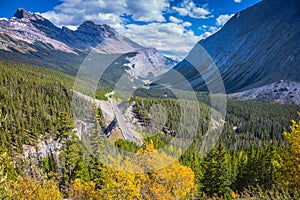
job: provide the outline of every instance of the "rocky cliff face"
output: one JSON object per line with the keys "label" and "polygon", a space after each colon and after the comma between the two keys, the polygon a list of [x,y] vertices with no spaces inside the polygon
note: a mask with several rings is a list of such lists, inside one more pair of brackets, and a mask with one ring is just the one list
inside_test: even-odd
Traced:
{"label": "rocky cliff face", "polygon": [[217,65],[222,75],[227,91],[231,92],[245,90],[271,83],[281,80],[300,81],[300,5],[299,0],[265,0],[260,3],[237,14],[224,26],[222,30],[205,40],[199,42],[210,54]]}
{"label": "rocky cliff face", "polygon": [[[220,31],[208,38],[199,42],[209,54],[219,69],[225,85],[226,92],[230,93],[243,91],[269,84],[282,80],[286,80],[300,82],[300,2],[297,0],[263,0],[263,1],[245,10],[238,13],[228,21]],[[196,90],[205,90],[205,84],[201,76],[194,71],[191,65],[187,62],[183,61],[173,68],[181,73],[192,82],[193,86]],[[192,53],[197,54],[197,51]]]}

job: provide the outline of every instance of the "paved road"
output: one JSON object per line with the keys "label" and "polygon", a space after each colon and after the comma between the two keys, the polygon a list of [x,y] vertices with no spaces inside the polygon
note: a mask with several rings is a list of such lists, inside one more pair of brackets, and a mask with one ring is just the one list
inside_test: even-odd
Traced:
{"label": "paved road", "polygon": [[125,120],[123,115],[116,102],[109,96],[113,94],[113,92],[112,92],[105,95],[109,100],[110,102],[118,124],[124,138],[124,139],[128,140],[137,144],[142,144],[142,142],[138,139],[136,138],[142,138],[138,135],[135,134],[137,134],[136,132],[131,130],[127,127],[126,120]]}
{"label": "paved road", "polygon": [[[125,120],[123,115],[117,104],[110,96],[114,94],[114,92],[112,92],[105,95],[109,100],[113,110],[115,117],[117,125],[118,124],[124,138],[125,139],[135,143],[139,145],[142,144],[142,138],[137,132],[130,129],[128,127]],[[100,106],[100,101],[92,98],[76,91],[73,92],[77,93],[75,94],[81,97],[90,102],[93,102],[98,108],[102,108]]]}
{"label": "paved road", "polygon": [[129,140],[133,142],[137,142],[131,135],[129,130],[126,124],[126,122],[122,115],[122,114],[115,101],[110,98],[109,99],[111,104],[117,120],[117,122],[122,133],[124,138],[127,140]]}

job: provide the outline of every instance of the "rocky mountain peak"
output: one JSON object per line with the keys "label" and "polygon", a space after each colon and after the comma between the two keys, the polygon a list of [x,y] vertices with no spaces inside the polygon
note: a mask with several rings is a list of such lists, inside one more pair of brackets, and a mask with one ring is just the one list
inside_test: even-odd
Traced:
{"label": "rocky mountain peak", "polygon": [[90,27],[95,27],[96,25],[94,22],[90,21],[86,21],[82,23],[79,27],[83,28]]}
{"label": "rocky mountain peak", "polygon": [[22,19],[37,20],[43,20],[44,18],[42,16],[29,12],[22,8],[18,8],[14,15],[14,17],[19,18],[17,19]]}
{"label": "rocky mountain peak", "polygon": [[33,13],[28,12],[24,9],[22,8],[18,8],[15,14],[14,13],[14,17],[21,19],[24,18],[28,18],[33,15],[31,14]]}
{"label": "rocky mountain peak", "polygon": [[105,38],[114,36],[118,34],[115,30],[108,25],[105,24],[101,25],[95,24],[94,22],[90,21],[85,21],[78,27],[77,32],[80,32],[89,34],[100,35]]}

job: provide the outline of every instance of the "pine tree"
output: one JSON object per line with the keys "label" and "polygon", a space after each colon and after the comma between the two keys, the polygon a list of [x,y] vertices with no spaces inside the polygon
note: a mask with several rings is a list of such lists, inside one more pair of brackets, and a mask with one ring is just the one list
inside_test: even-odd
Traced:
{"label": "pine tree", "polygon": [[204,172],[203,177],[201,182],[202,184],[202,190],[207,194],[210,196],[216,195],[220,196],[229,195],[230,191],[231,180],[230,179],[229,166],[228,159],[226,155],[225,148],[220,145],[216,148],[212,149],[210,153],[204,158],[203,167]]}
{"label": "pine tree", "polygon": [[72,131],[74,127],[72,120],[68,116],[68,114],[64,112],[60,114],[59,121],[60,126],[58,130],[58,134],[57,135],[58,139],[62,145],[60,152],[61,175],[60,184],[62,188],[66,189],[72,182],[75,178],[80,178],[84,180],[90,180],[89,173],[87,164],[85,161],[83,155],[88,156],[88,153],[84,149],[77,136]]}

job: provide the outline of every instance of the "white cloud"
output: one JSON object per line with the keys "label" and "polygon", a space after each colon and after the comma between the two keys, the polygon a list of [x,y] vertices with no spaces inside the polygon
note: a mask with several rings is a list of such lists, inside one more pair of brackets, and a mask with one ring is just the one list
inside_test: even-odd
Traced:
{"label": "white cloud", "polygon": [[204,32],[201,36],[202,39],[204,39],[212,35],[221,29],[221,27],[214,26],[210,26],[202,25],[203,26],[198,28],[202,31],[204,31]]}
{"label": "white cloud", "polygon": [[77,25],[87,20],[91,20],[96,23],[103,24],[108,24],[119,31],[122,30],[122,24],[124,20],[121,16],[125,14],[131,16],[133,20],[137,21],[152,22],[163,22],[167,20],[163,17],[163,12],[170,6],[167,0],[151,0],[153,1],[137,0],[133,1],[129,0],[107,1],[105,0],[63,0],[63,3],[57,6],[52,10],[41,14],[58,26],[72,26]]}
{"label": "white cloud", "polygon": [[207,10],[203,8],[197,7],[195,7],[191,10],[193,10],[195,16],[201,16],[199,17],[205,16],[211,13],[210,12],[210,11]]}
{"label": "white cloud", "polygon": [[[97,24],[107,24],[116,29],[119,33],[124,35],[138,43],[146,47],[154,47],[162,51],[167,51],[174,52],[184,57],[198,41],[211,35],[218,30],[218,27],[207,27],[202,35],[196,36],[192,30],[188,30],[193,24],[176,17],[177,15],[184,16],[188,16],[194,18],[203,18],[201,19],[212,17],[211,12],[205,7],[199,7],[191,0],[185,0],[177,7],[170,8],[169,0],[120,0],[116,1],[102,0],[63,0],[62,4],[58,5],[54,9],[41,14],[58,26],[66,26],[74,30],[75,30],[78,25],[87,20],[91,20]],[[146,22],[146,24],[140,25],[131,23],[126,25],[126,18],[122,17],[123,15],[130,16],[133,20]],[[174,12],[175,16],[170,16],[167,23],[163,13],[169,11]]]}
{"label": "white cloud", "polygon": [[221,15],[217,18],[216,19],[216,24],[217,26],[221,26],[225,25],[226,22],[234,16],[234,14],[228,15],[230,14],[224,14],[226,15]]}
{"label": "white cloud", "polygon": [[109,6],[108,3],[102,0],[87,0],[83,1],[79,0],[64,0],[63,3],[57,6],[52,10],[41,14],[43,16],[48,19],[56,25],[59,26],[77,26],[83,22],[89,20],[91,20],[98,24],[108,24],[114,28],[121,27],[123,20],[120,16],[124,11],[124,5],[122,0],[116,2],[114,7]]}
{"label": "white cloud", "polygon": [[221,15],[217,18],[216,19],[216,24],[215,26],[211,26],[203,25],[200,27],[198,29],[204,32],[201,36],[202,39],[204,39],[214,34],[220,30],[230,18],[234,16],[233,14],[223,14],[225,15]]}
{"label": "white cloud", "polygon": [[42,16],[48,19],[53,23],[56,25],[60,26],[69,25],[77,25],[76,20],[77,22],[76,16],[72,15],[70,15],[62,13],[57,13],[53,11],[49,11],[45,13],[41,13]]}
{"label": "white cloud", "polygon": [[74,31],[77,30],[78,26],[74,26],[69,25],[65,26],[69,29]]}
{"label": "white cloud", "polygon": [[132,18],[136,21],[153,22],[162,22],[166,21],[163,15],[162,14],[164,10],[170,6],[167,0],[151,0],[153,1],[138,0],[132,1],[134,0],[127,0],[126,2],[128,14],[132,14]]}
{"label": "white cloud", "polygon": [[243,1],[241,0],[234,0],[235,3],[241,3]]}
{"label": "white cloud", "polygon": [[161,51],[169,51],[174,52],[184,57],[192,48],[202,37],[200,36],[196,36],[193,31],[189,30],[189,31],[186,30],[183,24],[169,23],[152,23],[145,25],[139,25],[133,24],[127,25],[127,31],[122,34],[132,39],[136,42],[144,46],[149,47],[154,47]]}
{"label": "white cloud", "polygon": [[179,7],[172,7],[172,9],[176,11],[179,15],[184,16],[188,16],[194,18],[199,18],[203,19],[208,18],[211,13],[210,11],[202,7],[197,7],[195,3],[191,0],[184,0]]}
{"label": "white cloud", "polygon": [[179,15],[183,16],[187,16],[189,14],[189,10],[187,8],[173,7],[174,10],[178,12]]}
{"label": "white cloud", "polygon": [[146,25],[142,25],[132,24],[126,25],[126,31],[122,33],[122,34],[140,44],[146,47],[153,47],[157,48],[160,52],[171,52],[177,55],[177,57],[183,58],[187,55],[197,42],[210,36],[220,30],[220,27],[214,26],[203,26],[204,33],[198,36],[191,30],[186,30],[186,26],[187,27],[192,24],[190,22],[186,22],[179,24],[169,22],[171,23],[151,23]]}
{"label": "white cloud", "polygon": [[184,21],[173,16],[170,16],[169,19],[171,22],[177,23],[181,23]]}
{"label": "white cloud", "polygon": [[184,22],[183,25],[183,26],[188,27],[192,26],[192,23],[188,22]]}
{"label": "white cloud", "polygon": [[108,24],[112,24],[115,25],[120,23],[123,21],[119,18],[120,17],[116,15],[111,13],[99,13],[96,15],[92,15],[94,14],[89,15],[85,15],[84,18],[84,20],[87,20],[92,21],[96,23]]}

